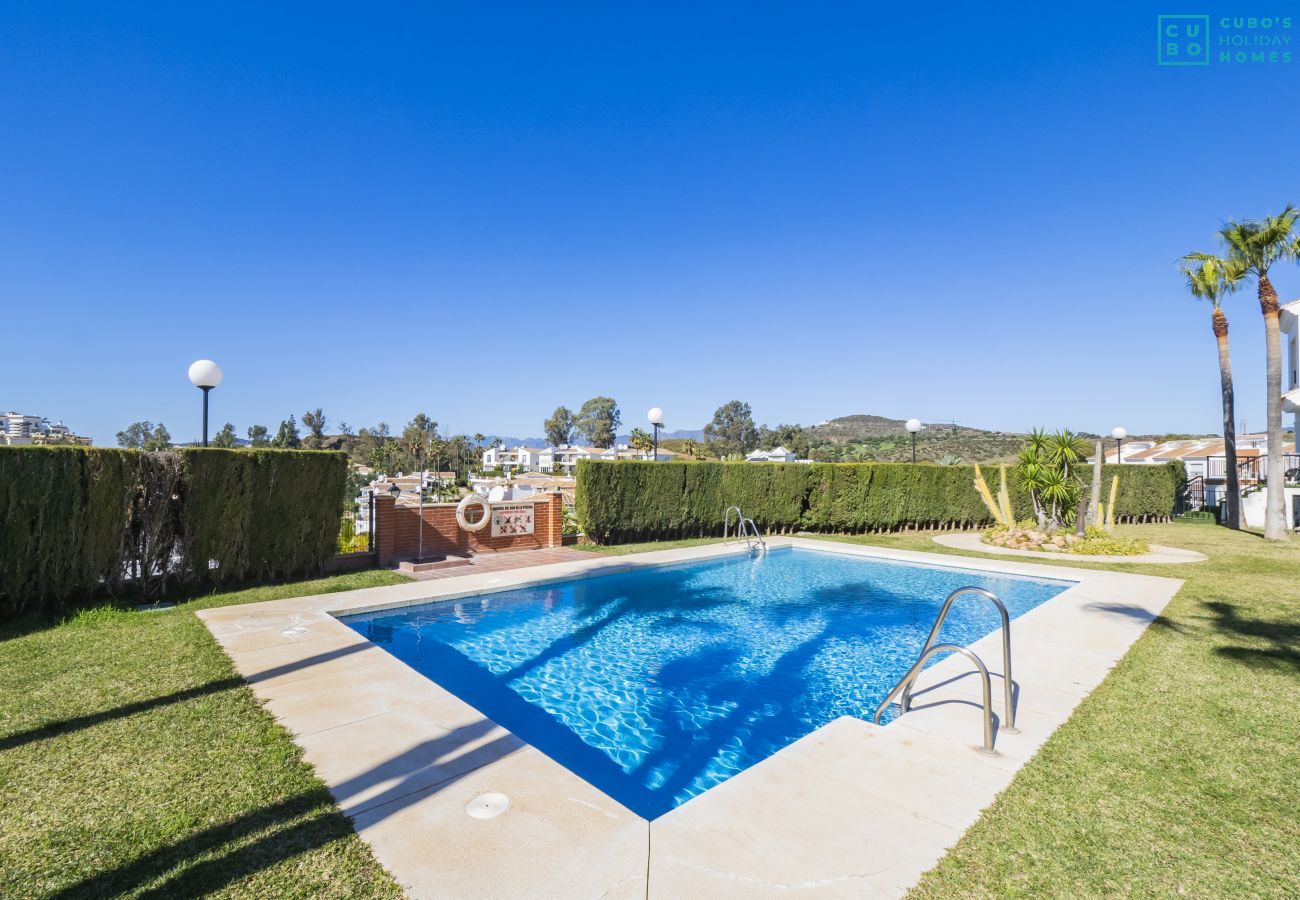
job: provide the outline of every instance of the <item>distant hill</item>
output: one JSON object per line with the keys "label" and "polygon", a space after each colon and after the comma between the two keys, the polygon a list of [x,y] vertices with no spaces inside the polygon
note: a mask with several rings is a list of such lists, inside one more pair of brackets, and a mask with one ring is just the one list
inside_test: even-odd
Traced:
{"label": "distant hill", "polygon": [[498,440],[508,449],[522,447],[544,448],[550,445],[545,437],[533,437],[519,438],[507,436],[489,435],[484,440],[484,447],[490,447]]}
{"label": "distant hill", "polygon": [[[907,461],[911,459],[911,440],[905,428],[905,420],[865,414],[855,414],[837,418],[806,428],[814,459],[845,461]],[[928,422],[917,436],[918,459],[933,461],[959,459],[963,462],[983,462],[1013,461],[1025,443],[1025,433],[999,431],[943,422]],[[660,433],[661,440],[692,440],[704,443],[704,429],[678,429]],[[519,438],[500,436],[507,449],[521,446],[544,447],[548,444],[544,437]],[[1130,436],[1129,441],[1156,438],[1162,440],[1193,435]],[[630,441],[630,433],[616,436],[616,442],[625,444]],[[490,444],[497,436],[490,436],[485,444]],[[1097,435],[1081,434],[1086,439]]]}
{"label": "distant hill", "polygon": [[[905,427],[905,420],[862,414],[833,419],[808,429],[816,458],[869,461],[906,461],[911,459],[911,438]],[[1023,433],[994,431],[947,423],[925,423],[925,428],[917,434],[917,456],[923,460],[959,459],[964,462],[988,462],[1013,459],[1024,444]]]}
{"label": "distant hill", "polygon": [[[660,431],[660,439],[690,439],[698,441],[703,441],[704,433],[702,429],[680,429],[672,431]],[[630,434],[621,434],[616,436],[616,443],[628,443],[630,440]],[[646,428],[648,434],[650,429]]]}

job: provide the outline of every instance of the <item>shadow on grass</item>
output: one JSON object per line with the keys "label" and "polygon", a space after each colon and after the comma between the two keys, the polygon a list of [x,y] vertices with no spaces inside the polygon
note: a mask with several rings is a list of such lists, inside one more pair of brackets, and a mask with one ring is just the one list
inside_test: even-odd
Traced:
{"label": "shadow on grass", "polygon": [[[160,708],[237,688],[245,683],[244,678],[233,677],[220,679],[172,693],[130,703],[84,715],[45,724],[0,738],[0,751],[11,750],[33,742],[57,737]],[[301,661],[271,668],[248,676],[248,682],[255,683],[281,676],[366,649],[370,644],[358,643],[322,653]]]}
{"label": "shadow on grass", "polygon": [[10,750],[37,741],[49,739],[96,726],[111,721],[128,717],[159,708],[236,688],[244,684],[241,678],[225,678],[166,695],[155,697],[76,717],[46,724],[0,738],[0,751]]}
{"label": "shadow on grass", "polygon": [[173,878],[141,895],[151,897],[199,896],[303,852],[347,836],[353,831],[349,820],[336,809],[328,792],[323,787],[299,793],[279,803],[268,805],[196,833],[145,854],[124,865],[98,873],[52,895],[56,898],[111,897],[155,880],[161,875],[234,843],[255,840],[183,869]]}
{"label": "shadow on grass", "polygon": [[1211,624],[1216,631],[1237,637],[1250,639],[1255,645],[1233,645],[1216,648],[1217,654],[1253,667],[1294,669],[1300,671],[1300,622],[1246,618],[1239,615],[1236,605],[1220,601],[1208,601],[1203,604],[1212,616]]}
{"label": "shadow on grass", "polygon": [[[368,824],[379,822],[456,782],[460,776],[522,748],[522,742],[508,734],[477,744],[497,727],[485,719],[420,744],[336,786],[332,793],[322,786],[306,790],[280,802],[267,805],[152,850],[120,866],[97,873],[52,895],[55,899],[115,896],[160,879],[164,879],[139,896],[157,898],[205,896],[299,855],[354,834],[353,822],[338,808],[363,791],[392,782],[386,789],[358,804],[356,816]],[[435,765],[444,771],[429,772]]]}

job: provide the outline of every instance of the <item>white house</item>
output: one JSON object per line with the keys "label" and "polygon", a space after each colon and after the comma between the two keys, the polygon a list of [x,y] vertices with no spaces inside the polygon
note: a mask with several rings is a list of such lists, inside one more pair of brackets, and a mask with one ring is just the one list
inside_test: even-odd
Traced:
{"label": "white house", "polygon": [[[1227,464],[1225,444],[1221,438],[1207,437],[1160,442],[1133,442],[1142,448],[1130,453],[1129,441],[1124,444],[1122,462],[1126,465],[1149,465],[1180,461],[1185,465],[1188,481],[1188,497],[1194,506],[1219,504],[1223,500],[1227,482]],[[1268,471],[1267,436],[1261,432],[1236,436],[1239,484],[1244,498],[1260,492]],[[1300,467],[1300,460],[1293,441],[1284,443],[1284,464],[1288,470]],[[1112,446],[1105,452],[1105,463],[1116,463],[1116,449]],[[1254,527],[1253,519],[1246,518],[1245,523]],[[1243,500],[1243,516],[1247,510],[1247,503]]]}
{"label": "white house", "polygon": [[570,474],[575,472],[578,461],[584,459],[598,459],[606,451],[600,448],[572,445],[564,445],[552,449],[552,458],[551,471]]}
{"label": "white house", "polygon": [[1280,307],[1279,323],[1287,348],[1287,376],[1284,380],[1282,400],[1283,409],[1293,414],[1293,422],[1294,434],[1300,434],[1300,299]]}
{"label": "white house", "polygon": [[500,468],[507,468],[518,471],[541,471],[542,456],[547,452],[547,448],[535,448],[525,447],[507,448],[491,447],[483,451],[482,465],[485,470]]}
{"label": "white house", "polygon": [[766,451],[757,449],[748,454],[746,458],[747,462],[792,462],[796,461],[796,454],[781,445],[776,448]]}

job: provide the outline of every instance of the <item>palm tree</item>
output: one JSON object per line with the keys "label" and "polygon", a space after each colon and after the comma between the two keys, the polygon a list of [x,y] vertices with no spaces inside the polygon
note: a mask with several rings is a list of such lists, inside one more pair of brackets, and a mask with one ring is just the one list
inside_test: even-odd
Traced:
{"label": "palm tree", "polygon": [[1291,255],[1298,212],[1294,205],[1290,204],[1278,215],[1266,217],[1263,221],[1228,222],[1219,233],[1229,249],[1229,260],[1241,268],[1242,275],[1253,275],[1257,281],[1258,297],[1265,324],[1266,343],[1267,457],[1265,538],[1280,541],[1289,540],[1285,511],[1281,387],[1281,349],[1278,296],[1268,276],[1269,270],[1274,263]]}
{"label": "palm tree", "polygon": [[1233,262],[1206,253],[1192,253],[1185,257],[1181,269],[1187,280],[1189,290],[1195,298],[1207,300],[1212,304],[1212,329],[1217,342],[1220,373],[1226,477],[1226,518],[1228,527],[1235,529],[1240,527],[1240,496],[1235,439],[1235,404],[1228,336],[1229,332],[1228,320],[1221,307],[1222,298],[1239,287],[1242,271],[1239,263]]}

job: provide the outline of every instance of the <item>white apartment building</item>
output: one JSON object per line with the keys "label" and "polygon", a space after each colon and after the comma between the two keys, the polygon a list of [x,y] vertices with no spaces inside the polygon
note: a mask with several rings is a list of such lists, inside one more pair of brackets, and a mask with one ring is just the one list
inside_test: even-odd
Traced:
{"label": "white apartment building", "polygon": [[669,461],[676,458],[676,453],[660,448],[656,455],[651,451],[634,449],[627,444],[619,444],[607,449],[575,445],[541,448],[489,448],[483,452],[482,465],[484,470],[505,469],[515,472],[533,472],[561,474],[574,474],[579,461],[584,459],[611,460],[629,459],[647,461],[653,458],[659,461]]}
{"label": "white apartment building", "polygon": [[499,468],[520,471],[541,471],[541,456],[547,452],[547,448],[537,448],[523,447],[511,448],[491,447],[483,452],[482,464],[484,469],[494,469]]}
{"label": "white apartment building", "polygon": [[61,421],[51,423],[48,418],[11,411],[0,413],[0,444],[12,446],[33,444],[66,443],[85,445],[90,445],[94,439],[76,435]]}

